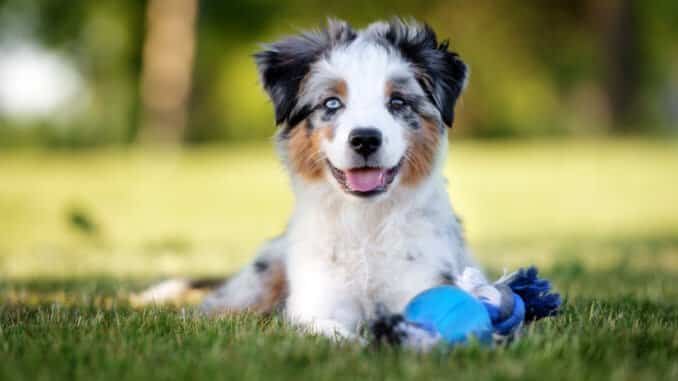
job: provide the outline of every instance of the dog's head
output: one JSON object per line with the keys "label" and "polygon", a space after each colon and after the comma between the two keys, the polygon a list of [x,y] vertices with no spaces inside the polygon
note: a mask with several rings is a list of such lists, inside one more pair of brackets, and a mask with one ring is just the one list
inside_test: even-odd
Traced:
{"label": "dog's head", "polygon": [[375,23],[360,31],[354,31],[347,23],[330,20],[326,29],[319,32],[302,34],[267,46],[255,56],[263,85],[274,104],[280,150],[294,177],[304,182],[323,182],[332,184],[342,193],[363,198],[387,194],[394,187],[414,188],[432,176],[446,146],[446,128],[453,125],[455,103],[465,84],[468,69],[456,53],[449,51],[447,43],[438,41],[434,32],[429,26],[397,20]]}

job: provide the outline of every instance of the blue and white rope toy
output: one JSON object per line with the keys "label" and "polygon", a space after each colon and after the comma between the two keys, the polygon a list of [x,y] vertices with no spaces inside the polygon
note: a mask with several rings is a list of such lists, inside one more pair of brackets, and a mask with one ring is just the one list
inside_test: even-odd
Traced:
{"label": "blue and white rope toy", "polygon": [[390,314],[384,311],[378,311],[378,317],[371,325],[371,330],[378,343],[385,342],[423,351],[442,344],[453,345],[462,344],[474,339],[481,343],[490,344],[494,341],[504,341],[516,337],[524,323],[528,323],[557,313],[562,302],[559,294],[551,292],[551,286],[548,280],[540,279],[536,267],[529,267],[504,276],[494,283],[488,283],[478,269],[468,268],[455,281],[455,286],[449,285],[439,286],[422,292],[409,302],[402,314]]}

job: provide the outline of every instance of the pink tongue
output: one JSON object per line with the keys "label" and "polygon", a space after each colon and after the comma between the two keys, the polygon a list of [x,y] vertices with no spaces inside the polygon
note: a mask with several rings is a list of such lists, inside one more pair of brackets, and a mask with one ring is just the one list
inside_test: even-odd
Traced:
{"label": "pink tongue", "polygon": [[380,187],[384,186],[385,176],[385,170],[379,169],[354,169],[345,171],[346,179],[347,184],[351,190],[359,192],[367,192],[372,191]]}

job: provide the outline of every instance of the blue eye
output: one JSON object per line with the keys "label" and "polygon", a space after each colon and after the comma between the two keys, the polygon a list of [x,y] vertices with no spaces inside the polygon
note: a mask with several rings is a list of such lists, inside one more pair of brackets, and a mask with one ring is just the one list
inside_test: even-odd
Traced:
{"label": "blue eye", "polygon": [[333,97],[329,98],[324,101],[324,106],[327,110],[331,110],[332,111],[337,110],[343,106],[342,102],[337,98]]}
{"label": "blue eye", "polygon": [[405,100],[399,97],[392,97],[389,101],[389,107],[394,110],[399,110],[403,108],[406,104]]}

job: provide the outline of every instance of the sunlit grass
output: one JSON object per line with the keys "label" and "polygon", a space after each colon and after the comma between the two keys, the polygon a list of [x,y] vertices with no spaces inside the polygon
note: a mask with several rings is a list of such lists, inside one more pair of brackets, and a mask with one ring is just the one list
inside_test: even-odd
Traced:
{"label": "sunlit grass", "polygon": [[471,380],[487,379],[510,380],[675,380],[678,375],[678,319],[676,274],[659,270],[645,271],[622,267],[604,271],[591,271],[575,263],[560,266],[545,273],[567,297],[562,315],[530,325],[519,340],[509,345],[492,348],[465,347],[423,355],[387,348],[363,347],[354,343],[336,345],[322,338],[299,335],[279,317],[232,316],[224,319],[195,319],[190,308],[158,307],[132,309],[123,296],[141,285],[137,282],[100,278],[65,281],[23,281],[0,284],[0,295],[9,296],[0,306],[0,380],[66,379],[131,380],[171,379],[214,380],[344,380],[348,379],[429,380],[438,379]]}
{"label": "sunlit grass", "polygon": [[[12,278],[86,276],[90,274],[111,274],[146,277],[173,274],[223,274],[246,262],[262,239],[278,234],[284,227],[293,203],[284,171],[267,144],[244,146],[229,146],[168,152],[143,150],[79,152],[0,152],[0,276]],[[615,263],[619,256],[607,243],[622,240],[675,238],[678,234],[678,143],[640,140],[598,141],[576,141],[500,143],[453,142],[446,170],[454,203],[465,224],[467,235],[480,258],[491,268],[514,267],[529,261],[547,265],[567,259],[559,257],[578,241],[598,242],[597,252],[579,256],[593,264]],[[675,246],[669,246],[661,256],[668,267],[677,268]],[[73,223],[74,214],[85,219],[91,229]]]}
{"label": "sunlit grass", "polygon": [[268,145],[210,147],[180,151],[0,152],[0,380],[71,379],[131,380],[166,379],[288,379],[295,380],[392,379],[649,380],[678,378],[678,305],[678,197],[678,142],[614,140],[501,143],[455,142],[446,169],[455,206],[463,218],[471,245],[492,275],[534,263],[565,297],[564,314],[532,325],[522,339],[508,346],[491,349],[471,347],[426,355],[347,344],[336,346],[321,338],[298,335],[276,315],[268,319],[241,315],[219,320],[193,319],[190,304],[133,309],[128,296],[158,278],[173,275],[225,275],[249,259],[260,241],[281,232],[293,205],[285,175]]}

